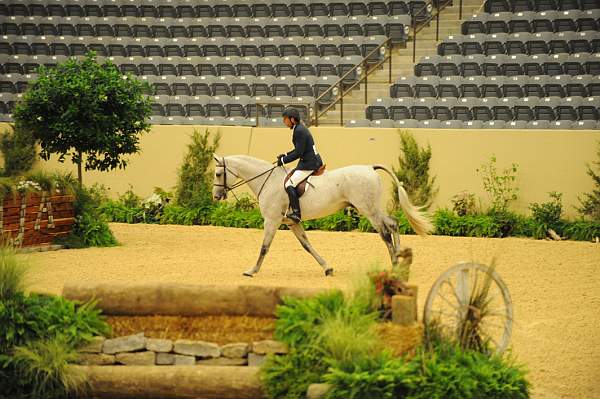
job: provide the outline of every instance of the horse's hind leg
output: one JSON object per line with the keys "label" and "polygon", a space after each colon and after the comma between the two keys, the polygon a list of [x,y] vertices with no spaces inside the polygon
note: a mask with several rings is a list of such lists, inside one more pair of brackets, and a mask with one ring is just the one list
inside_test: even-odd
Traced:
{"label": "horse's hind leg", "polygon": [[300,224],[293,224],[289,226],[297,238],[304,249],[311,254],[314,258],[321,266],[324,269],[326,276],[333,275],[333,269],[327,265],[327,263],[317,252],[312,246],[309,241],[307,236],[303,228]]}
{"label": "horse's hind leg", "polygon": [[396,258],[402,258],[402,262],[400,263],[400,267],[409,267],[412,263],[412,250],[408,248],[401,249],[400,242],[400,236],[398,232],[398,223],[395,217],[386,215],[383,216],[383,222],[387,230],[391,232],[393,245],[396,256]]}
{"label": "horse's hind leg", "polygon": [[[357,207],[358,211],[365,216],[369,220],[373,227],[379,234],[388,249],[393,268],[395,269],[398,265],[398,256],[394,241],[394,234],[395,232],[391,227],[387,220],[392,218],[380,212],[374,212],[368,213]],[[396,240],[399,246],[399,239]]]}

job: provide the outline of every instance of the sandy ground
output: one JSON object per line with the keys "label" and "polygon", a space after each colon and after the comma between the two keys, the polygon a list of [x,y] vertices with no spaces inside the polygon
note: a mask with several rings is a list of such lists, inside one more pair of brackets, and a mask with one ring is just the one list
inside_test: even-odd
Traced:
{"label": "sandy ground", "polygon": [[[412,282],[419,285],[421,306],[434,281],[444,270],[460,261],[476,261],[487,264],[494,257],[498,260],[497,270],[508,285],[514,302],[515,321],[512,345],[515,357],[528,366],[534,389],[534,398],[600,398],[600,245],[591,243],[538,241],[525,239],[491,239],[405,236],[402,243],[412,248],[415,255],[411,275]],[[389,265],[387,251],[377,235],[365,233],[308,232],[309,237],[317,250],[335,269],[335,277],[326,278],[317,263],[303,250],[290,231],[279,231],[259,275],[252,279],[243,277],[241,273],[252,265],[258,254],[263,232],[256,230],[203,227],[132,225],[114,224],[110,226],[123,246],[105,249],[66,250],[25,255],[33,265],[32,289],[60,294],[64,282],[162,282],[312,286],[327,287],[344,287],[375,263]]]}

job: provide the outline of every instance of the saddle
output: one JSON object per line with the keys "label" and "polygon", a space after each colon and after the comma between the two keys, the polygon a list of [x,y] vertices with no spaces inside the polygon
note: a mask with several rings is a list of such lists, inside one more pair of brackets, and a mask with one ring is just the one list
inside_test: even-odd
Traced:
{"label": "saddle", "polygon": [[[322,165],[320,168],[315,171],[302,181],[296,186],[296,190],[298,194],[298,198],[302,196],[306,190],[306,185],[310,183],[308,183],[308,179],[313,176],[320,176],[324,174],[326,170],[326,165]],[[284,186],[285,188],[285,183],[289,180],[292,174],[294,173],[295,169],[294,169],[289,172],[284,180]]]}

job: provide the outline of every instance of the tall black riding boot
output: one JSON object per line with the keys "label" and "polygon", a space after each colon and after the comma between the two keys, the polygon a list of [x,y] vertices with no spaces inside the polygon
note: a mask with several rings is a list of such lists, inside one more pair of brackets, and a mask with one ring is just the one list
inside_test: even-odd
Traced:
{"label": "tall black riding boot", "polygon": [[286,187],[286,191],[288,195],[292,212],[288,213],[286,216],[290,219],[297,223],[301,223],[301,214],[298,195],[295,187],[291,186]]}

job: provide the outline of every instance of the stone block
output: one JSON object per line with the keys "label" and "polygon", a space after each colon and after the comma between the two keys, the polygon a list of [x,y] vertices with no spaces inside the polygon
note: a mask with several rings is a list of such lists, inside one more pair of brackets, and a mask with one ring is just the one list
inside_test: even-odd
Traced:
{"label": "stone block", "polygon": [[178,354],[196,356],[204,358],[216,358],[221,356],[221,349],[217,344],[209,342],[202,341],[182,340],[177,340],[174,344],[174,352]]}
{"label": "stone block", "polygon": [[79,353],[100,353],[102,352],[103,344],[106,339],[105,338],[100,336],[97,336],[92,338],[92,339],[89,343],[78,349]]}
{"label": "stone block", "polygon": [[170,340],[162,339],[146,338],[146,350],[153,351],[158,353],[162,352],[167,353],[172,351],[173,347],[173,342]]}
{"label": "stone block", "polygon": [[234,343],[232,344],[228,344],[221,347],[222,356],[229,358],[243,358],[247,357],[250,347],[249,343]]}
{"label": "stone block", "polygon": [[137,351],[144,350],[146,346],[146,339],[143,333],[134,335],[105,340],[103,344],[103,352],[107,354],[113,354],[127,352],[132,352]]}
{"label": "stone block", "polygon": [[157,353],[156,355],[156,359],[155,364],[158,365],[173,365],[175,362],[175,354],[169,353]]}
{"label": "stone block", "polygon": [[117,363],[125,365],[155,365],[156,357],[156,353],[149,351],[143,351],[145,352],[127,353],[118,353],[115,358]]}

